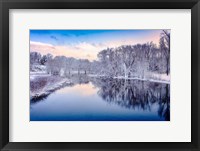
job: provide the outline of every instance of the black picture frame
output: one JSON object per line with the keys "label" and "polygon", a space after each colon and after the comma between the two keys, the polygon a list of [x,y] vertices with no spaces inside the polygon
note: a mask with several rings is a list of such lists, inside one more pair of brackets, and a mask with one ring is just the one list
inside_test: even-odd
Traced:
{"label": "black picture frame", "polygon": [[[198,93],[200,82],[199,78],[200,72],[200,51],[199,53],[200,45],[200,4],[199,0],[94,0],[26,0],[0,0],[0,34],[1,32],[0,41],[0,109],[0,148],[5,151],[12,150],[12,151],[19,150],[67,150],[141,150],[145,150],[182,151],[182,150],[189,151],[199,151],[200,149],[200,103],[199,104],[200,93]],[[9,74],[9,9],[191,9],[191,45],[192,55],[191,70],[192,68],[191,77],[191,91],[192,95],[191,99],[192,103],[191,116],[191,129],[191,142],[160,142],[135,142],[131,143],[127,142],[120,143],[114,142],[95,142],[93,143],[89,142],[85,143],[81,142],[55,142],[51,143],[45,142],[9,142]]]}

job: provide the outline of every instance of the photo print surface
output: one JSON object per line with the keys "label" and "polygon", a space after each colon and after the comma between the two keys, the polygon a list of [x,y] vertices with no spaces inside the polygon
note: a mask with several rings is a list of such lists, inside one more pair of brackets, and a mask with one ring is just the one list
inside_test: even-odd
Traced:
{"label": "photo print surface", "polygon": [[137,29],[123,30],[66,30],[46,30],[30,30],[30,121],[170,121],[170,29],[147,29],[141,30]]}

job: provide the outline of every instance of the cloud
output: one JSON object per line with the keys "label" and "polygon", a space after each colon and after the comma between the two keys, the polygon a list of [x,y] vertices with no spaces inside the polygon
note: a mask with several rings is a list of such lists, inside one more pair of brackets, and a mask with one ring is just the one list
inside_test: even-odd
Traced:
{"label": "cloud", "polygon": [[40,53],[43,55],[47,54],[48,53],[52,54],[54,56],[60,56],[73,57],[79,59],[87,59],[91,61],[96,59],[97,57],[98,52],[104,48],[100,46],[95,46],[91,44],[84,42],[74,45],[58,46],[54,46],[50,44],[38,42],[35,42],[31,41],[30,44],[30,51],[35,51]]}
{"label": "cloud", "polygon": [[152,41],[158,45],[159,41],[159,37],[158,35],[152,36],[152,35],[149,37],[145,37],[142,39],[136,38],[138,39],[127,39],[115,41],[110,41],[103,43],[96,43],[80,42],[75,44],[63,45],[57,45],[55,46],[51,44],[38,42],[31,41],[30,44],[30,51],[35,51],[39,52],[43,55],[49,53],[53,55],[54,56],[60,56],[73,57],[79,59],[87,59],[91,61],[96,60],[98,52],[109,47],[109,48],[118,47],[122,45],[134,45],[134,44],[150,42]]}
{"label": "cloud", "polygon": [[37,42],[35,42],[31,41],[30,44],[30,51],[35,51],[40,53],[44,55],[45,54],[49,53],[54,54],[55,50],[55,47],[53,45],[45,43]]}
{"label": "cloud", "polygon": [[43,46],[52,46],[53,48],[53,45],[51,44],[44,43],[32,41],[30,41],[30,45],[34,45]]}
{"label": "cloud", "polygon": [[104,44],[105,45],[108,47],[118,47],[124,45],[128,45],[143,44],[148,42],[152,42],[155,43],[158,47],[159,43],[160,36],[155,34],[156,35],[151,36],[153,35],[147,36],[145,37],[141,39],[142,38],[137,38],[127,39],[121,40],[109,41]]}

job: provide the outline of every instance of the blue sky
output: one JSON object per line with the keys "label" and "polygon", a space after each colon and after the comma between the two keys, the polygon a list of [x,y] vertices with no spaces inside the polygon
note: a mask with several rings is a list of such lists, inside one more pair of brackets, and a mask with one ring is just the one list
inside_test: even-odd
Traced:
{"label": "blue sky", "polygon": [[55,56],[58,55],[63,55],[68,57],[72,57],[81,58],[92,60],[96,59],[96,56],[99,51],[108,47],[117,47],[121,45],[129,44],[134,45],[132,44],[151,42],[151,41],[158,45],[161,30],[30,30],[30,51],[37,51],[43,54],[51,53]]}

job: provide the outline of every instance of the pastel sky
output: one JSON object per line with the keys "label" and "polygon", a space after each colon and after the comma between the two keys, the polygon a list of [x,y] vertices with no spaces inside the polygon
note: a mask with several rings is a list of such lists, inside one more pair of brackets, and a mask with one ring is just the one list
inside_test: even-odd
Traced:
{"label": "pastel sky", "polygon": [[88,59],[91,61],[97,59],[98,52],[109,47],[117,47],[123,45],[132,45],[140,43],[141,44],[149,42],[152,42],[158,45],[159,41],[160,34],[163,30],[30,30],[30,51],[34,51],[39,52],[43,55],[49,53],[50,53],[54,56],[58,56],[63,55],[67,57],[72,57],[82,59]]}

